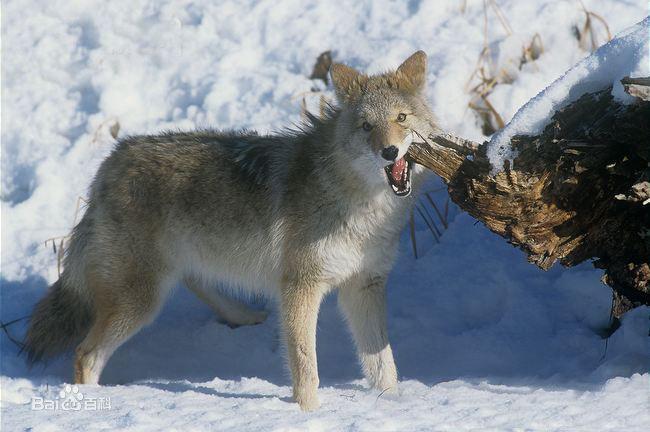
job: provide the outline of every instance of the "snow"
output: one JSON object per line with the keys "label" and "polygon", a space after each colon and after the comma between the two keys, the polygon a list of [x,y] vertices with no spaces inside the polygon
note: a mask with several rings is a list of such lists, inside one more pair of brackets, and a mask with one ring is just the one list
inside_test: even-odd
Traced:
{"label": "snow", "polygon": [[[110,398],[110,409],[95,411],[32,410],[33,398],[55,399],[72,377],[70,356],[29,370],[5,334],[1,335],[1,430],[222,430],[506,430],[639,431],[648,429],[648,308],[639,308],[624,316],[621,327],[607,342],[598,335],[608,325],[611,291],[599,282],[601,274],[589,265],[543,272],[526,262],[525,256],[451,205],[450,225],[437,245],[419,220],[417,229],[419,260],[413,259],[408,233],[403,234],[399,258],[389,281],[389,331],[401,380],[399,396],[390,396],[367,389],[333,296],[324,303],[319,321],[318,347],[322,409],[305,415],[292,401],[274,306],[258,300],[254,306],[273,310],[263,325],[233,329],[218,323],[208,308],[180,286],[159,318],[117,351],[108,364],[101,387],[80,386],[85,398]],[[471,110],[465,86],[483,46],[483,1],[469,0],[463,14],[457,1],[376,2],[365,0],[333,2],[303,1],[77,1],[14,0],[2,3],[2,236],[0,312],[3,323],[27,315],[57,276],[56,257],[46,239],[66,235],[73,224],[77,199],[85,196],[90,179],[114,143],[109,130],[119,123],[119,135],[211,125],[272,131],[299,121],[301,94],[321,85],[307,79],[316,56],[332,48],[336,59],[372,72],[393,68],[418,48],[429,53],[428,98],[444,129],[477,141],[486,140]],[[497,85],[489,99],[507,122],[519,108],[585,56],[572,34],[571,26],[585,22],[579,2],[547,0],[528,2],[497,1],[514,32],[509,37],[491,8],[488,12],[489,43],[503,63],[520,58],[522,45],[539,32],[546,49],[539,59],[516,70],[513,83]],[[612,33],[620,32],[648,14],[644,1],[586,0],[585,6],[606,18]],[[574,75],[585,74],[590,63],[628,65],[619,41],[604,61],[588,60]],[[316,111],[320,94],[306,95],[307,107]],[[641,44],[638,31],[630,30],[622,40]],[[7,328],[17,338],[25,329],[23,321]],[[434,198],[442,206],[447,194],[436,191]]]}
{"label": "snow", "polygon": [[519,109],[507,126],[493,135],[486,151],[494,170],[500,169],[506,160],[512,161],[516,155],[509,143],[514,135],[535,135],[541,133],[554,113],[576,100],[584,94],[602,90],[613,85],[612,92],[616,99],[630,103],[634,98],[626,94],[620,81],[625,76],[641,77],[650,76],[649,40],[650,36],[650,17],[646,17],[644,20],[629,28],[577,64]]}

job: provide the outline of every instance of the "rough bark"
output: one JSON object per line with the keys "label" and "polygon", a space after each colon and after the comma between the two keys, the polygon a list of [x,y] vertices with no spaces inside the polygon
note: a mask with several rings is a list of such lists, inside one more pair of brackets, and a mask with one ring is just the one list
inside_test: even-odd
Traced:
{"label": "rough bark", "polygon": [[485,147],[453,136],[436,133],[429,135],[426,144],[412,147],[408,155],[417,162],[433,170],[447,183],[451,199],[461,208],[482,222],[490,229],[524,251],[530,261],[543,269],[548,269],[557,261],[568,267],[590,260],[594,266],[606,270],[602,280],[614,290],[614,316],[619,317],[627,310],[650,301],[650,101],[643,100],[645,80],[632,79],[624,84],[628,92],[639,98],[636,104],[622,105],[611,96],[611,89],[586,95],[555,114],[539,136],[515,136],[510,144],[518,151],[512,163],[493,176],[485,152]]}

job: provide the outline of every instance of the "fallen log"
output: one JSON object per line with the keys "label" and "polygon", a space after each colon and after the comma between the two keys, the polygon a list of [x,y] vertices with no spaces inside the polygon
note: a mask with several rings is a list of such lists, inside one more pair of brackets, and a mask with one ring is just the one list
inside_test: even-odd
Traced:
{"label": "fallen log", "polygon": [[613,315],[617,318],[631,308],[650,303],[650,102],[647,98],[650,80],[625,78],[622,82],[627,92],[638,98],[636,103],[625,105],[613,98],[610,89],[585,95],[556,113],[539,136],[515,136],[510,143],[517,152],[512,164],[506,163],[502,170],[493,173],[486,152],[487,143],[477,144],[436,130],[427,136],[425,144],[411,146],[409,156],[416,162],[434,171],[447,183],[450,197],[458,206],[527,254],[529,261],[546,270],[558,261],[567,268],[589,260],[594,266],[605,271],[602,280],[614,290]]}

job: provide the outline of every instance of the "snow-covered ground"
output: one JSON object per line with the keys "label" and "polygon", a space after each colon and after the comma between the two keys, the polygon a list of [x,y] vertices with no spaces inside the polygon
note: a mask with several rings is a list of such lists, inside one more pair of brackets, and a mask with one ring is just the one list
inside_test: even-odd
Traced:
{"label": "snow-covered ground", "polygon": [[[71,380],[71,358],[63,358],[29,370],[4,332],[1,337],[1,430],[308,430],[441,430],[638,431],[650,429],[648,307],[627,313],[619,330],[607,342],[598,335],[608,325],[611,293],[589,265],[543,272],[527,263],[523,255],[452,206],[450,227],[435,245],[422,222],[418,229],[420,259],[414,260],[407,233],[403,236],[400,256],[389,281],[389,331],[401,379],[400,395],[391,397],[367,390],[333,297],[324,303],[319,322],[318,347],[322,409],[304,414],[290,400],[290,382],[284,364],[274,305],[257,304],[273,311],[263,325],[233,329],[218,323],[208,308],[180,286],[157,321],[118,350],[107,366],[102,387],[80,386],[77,393],[64,391]],[[393,67],[418,48],[429,53],[429,100],[443,128],[474,140],[484,140],[464,89],[485,42],[483,1],[226,1],[80,1],[10,0],[2,3],[2,232],[0,308],[2,323],[27,315],[57,275],[56,256],[45,239],[66,235],[73,222],[77,200],[85,195],[91,177],[114,143],[109,130],[119,123],[119,135],[202,126],[272,130],[300,121],[300,95],[318,85],[307,78],[317,54],[332,48],[336,59],[371,72]],[[497,64],[507,66],[513,82],[496,86],[489,99],[506,122],[517,109],[589,53],[580,48],[571,28],[583,26],[585,16],[578,1],[539,0],[534,2],[496,0],[512,31],[510,36],[488,0],[488,40]],[[584,6],[605,18],[613,35],[640,21],[648,14],[646,1],[590,0]],[[39,409],[39,402],[56,400],[62,390],[66,396],[84,394],[84,400],[111,404],[78,411]],[[537,60],[513,69],[535,34],[539,33],[545,50]],[[18,339],[24,331],[24,321],[7,328]],[[306,95],[308,108],[317,110],[319,94]],[[597,39],[604,43],[604,28],[595,20]],[[433,194],[443,204],[444,191]]]}

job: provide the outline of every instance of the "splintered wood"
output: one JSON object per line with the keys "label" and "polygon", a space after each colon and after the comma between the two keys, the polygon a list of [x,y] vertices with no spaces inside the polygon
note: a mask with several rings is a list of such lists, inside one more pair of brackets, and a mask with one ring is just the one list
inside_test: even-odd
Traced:
{"label": "splintered wood", "polygon": [[539,136],[516,136],[510,143],[518,153],[512,163],[493,176],[483,145],[438,132],[429,134],[424,145],[412,145],[409,155],[412,159],[437,173],[447,183],[451,199],[464,210],[526,253],[529,261],[546,270],[558,261],[568,267],[590,260],[594,266],[606,270],[602,280],[614,290],[614,316],[618,317],[631,308],[650,302],[650,205],[646,199],[646,186],[650,180],[650,103],[646,96],[650,79],[623,79],[629,93],[639,97],[636,103],[623,105],[611,96],[611,89],[586,95],[555,114]]}

